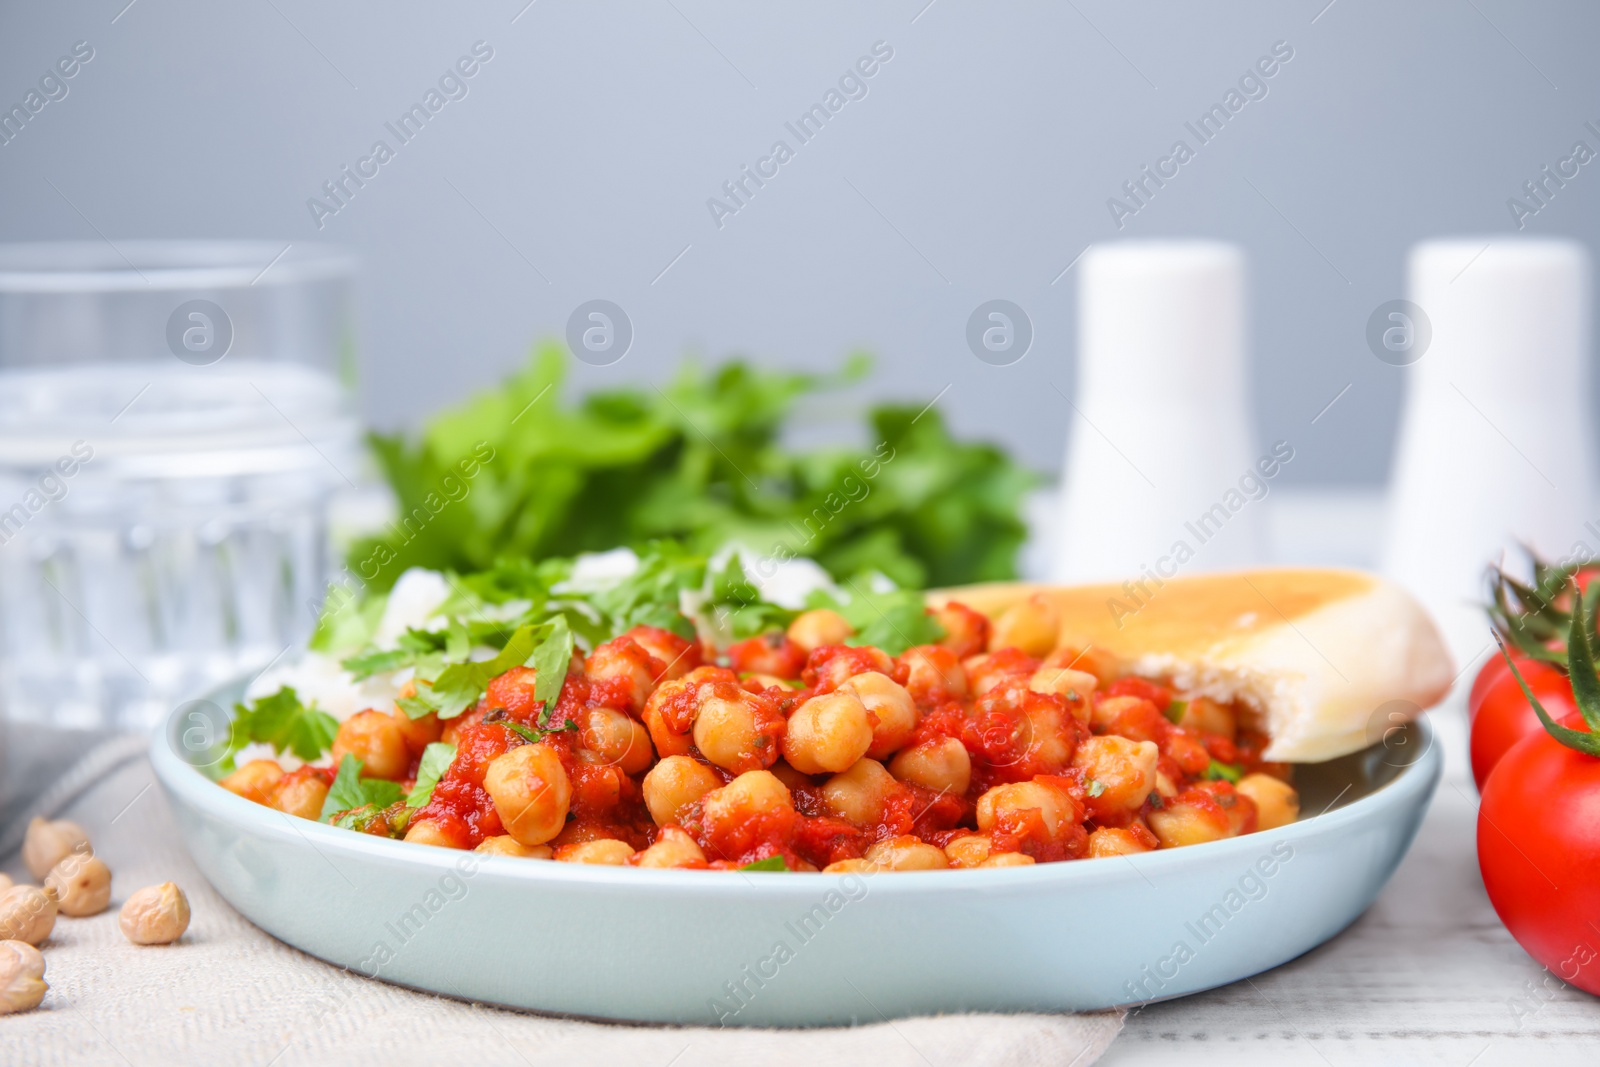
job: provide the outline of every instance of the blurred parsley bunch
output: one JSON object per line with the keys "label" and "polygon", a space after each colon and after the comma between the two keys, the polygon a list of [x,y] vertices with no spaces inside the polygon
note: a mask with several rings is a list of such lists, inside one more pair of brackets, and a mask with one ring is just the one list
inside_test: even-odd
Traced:
{"label": "blurred parsley bunch", "polygon": [[[707,371],[688,363],[668,386],[601,390],[573,403],[563,401],[566,353],[554,345],[538,349],[528,365],[500,386],[432,417],[419,440],[373,433],[370,443],[399,502],[400,521],[351,547],[350,560],[374,590],[386,589],[412,565],[472,573],[509,559],[538,560],[671,538],[700,553],[734,542],[761,553],[813,558],[837,579],[876,569],[906,589],[1010,578],[1026,531],[1020,513],[1022,499],[1037,479],[996,446],[955,441],[936,410],[890,404],[870,411],[870,446],[788,452],[777,443],[798,398],[860,378],[866,360],[855,356],[837,376],[770,371],[736,360]],[[443,493],[463,457],[487,455],[483,443],[493,449],[462,494]]]}

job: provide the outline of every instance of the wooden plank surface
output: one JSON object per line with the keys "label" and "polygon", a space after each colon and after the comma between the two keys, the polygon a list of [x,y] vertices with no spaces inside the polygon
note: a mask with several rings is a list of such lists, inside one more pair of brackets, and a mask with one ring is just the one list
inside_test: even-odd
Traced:
{"label": "wooden plank surface", "polygon": [[1446,773],[1414,846],[1374,906],[1344,933],[1305,956],[1255,978],[1187,998],[1137,1009],[1101,1063],[1111,1067],[1180,1062],[1186,1065],[1331,1065],[1445,1064],[1457,1067],[1600,1065],[1600,999],[1565,986],[1526,955],[1502,928],[1484,892],[1475,857],[1476,794],[1467,765],[1465,715],[1459,696],[1431,713],[1446,754]]}

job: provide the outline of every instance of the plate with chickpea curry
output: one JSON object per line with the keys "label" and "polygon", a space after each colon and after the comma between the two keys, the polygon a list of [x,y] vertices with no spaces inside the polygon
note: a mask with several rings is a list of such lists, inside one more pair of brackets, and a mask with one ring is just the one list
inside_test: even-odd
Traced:
{"label": "plate with chickpea curry", "polygon": [[1131,609],[1123,587],[980,586],[931,594],[896,589],[878,574],[834,584],[818,569],[727,552],[708,559],[662,543],[645,550],[502,566],[474,575],[408,571],[389,594],[331,599],[304,655],[231,690],[177,709],[152,754],[197,863],[227,899],[270,934],[369,977],[479,1001],[597,1018],[727,1025],[810,1025],[959,1010],[1079,1010],[1185,995],[1273,967],[1330,937],[1364,910],[1404,853],[1438,778],[1439,758],[1417,713],[1441,696],[1453,672],[1427,617],[1393,587],[1351,571],[1274,571],[1167,582]]}

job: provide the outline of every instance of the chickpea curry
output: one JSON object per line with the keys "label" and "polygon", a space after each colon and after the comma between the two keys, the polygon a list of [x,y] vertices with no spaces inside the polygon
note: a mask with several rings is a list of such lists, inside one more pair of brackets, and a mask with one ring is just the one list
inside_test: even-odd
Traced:
{"label": "chickpea curry", "polygon": [[[862,616],[836,606],[758,613],[760,631],[721,643],[700,628],[636,622],[581,651],[563,614],[515,631],[495,656],[413,671],[391,701],[308,730],[332,729],[327,754],[289,769],[293,757],[244,761],[219,783],[239,795],[297,816],[408,842],[541,860],[664,868],[861,872],[1002,867],[1130,854],[1207,842],[1283,825],[1299,815],[1288,767],[1262,762],[1267,742],[1246,710],[1133,674],[1102,651],[1057,646],[1048,603],[1036,598],[993,620],[958,603],[902,614],[898,628],[932,640],[866,643]],[[434,645],[468,640],[446,632]]]}

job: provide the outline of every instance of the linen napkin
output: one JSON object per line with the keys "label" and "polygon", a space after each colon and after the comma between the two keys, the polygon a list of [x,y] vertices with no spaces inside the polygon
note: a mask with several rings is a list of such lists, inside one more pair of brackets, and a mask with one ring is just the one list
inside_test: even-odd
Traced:
{"label": "linen napkin", "polygon": [[[0,1018],[0,1060],[15,1067],[229,1065],[430,1065],[465,1063],[527,1067],[536,1064],[767,1067],[858,1063],[881,1067],[1087,1065],[1097,1060],[1122,1027],[1122,1013],[934,1016],[891,1020],[857,1027],[777,1030],[688,1028],[598,1023],[470,1004],[351,975],[289,947],[253,926],[214,892],[189,860],[145,755],[143,739],[118,738],[91,750],[20,811],[13,807],[0,836],[5,867],[19,882],[29,880],[16,851],[27,819],[37,813],[82,824],[113,873],[113,903],[106,913],[87,919],[60,918],[44,949],[50,990],[39,1010]],[[174,946],[144,947],[129,944],[118,928],[117,909],[135,888],[175,880],[189,896],[193,918],[187,935]]]}

